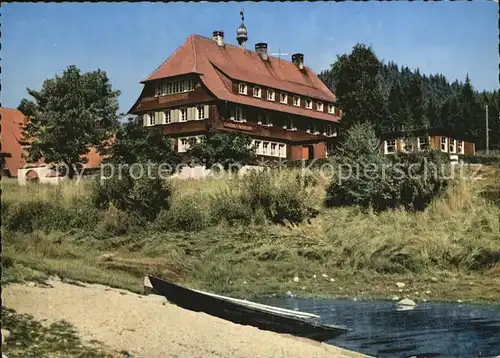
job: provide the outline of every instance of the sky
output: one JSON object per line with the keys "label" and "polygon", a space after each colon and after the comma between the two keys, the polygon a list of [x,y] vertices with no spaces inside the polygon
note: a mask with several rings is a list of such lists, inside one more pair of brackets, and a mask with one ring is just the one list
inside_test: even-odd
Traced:
{"label": "sky", "polygon": [[2,24],[2,41],[0,53],[2,72],[1,106],[16,108],[22,98],[29,98],[26,88],[40,89],[44,80],[59,74],[70,65],[75,65],[85,72],[100,69],[106,71],[114,89],[120,90],[120,112],[127,112],[140,94],[142,86],[139,82],[146,77],[166,59],[193,33],[211,37],[214,30],[224,31],[226,43],[236,44],[236,31],[240,23],[239,11],[243,8],[249,36],[247,48],[253,49],[256,42],[267,42],[269,53],[281,52],[288,60],[294,52],[304,53],[304,63],[316,72],[326,69],[341,55],[350,52],[356,43],[371,45],[376,55],[385,62],[392,61],[427,74],[442,73],[451,81],[463,81],[468,73],[474,87],[479,90],[499,89],[499,56],[498,3],[491,1],[453,2],[295,2],[193,3],[3,3],[0,9]]}

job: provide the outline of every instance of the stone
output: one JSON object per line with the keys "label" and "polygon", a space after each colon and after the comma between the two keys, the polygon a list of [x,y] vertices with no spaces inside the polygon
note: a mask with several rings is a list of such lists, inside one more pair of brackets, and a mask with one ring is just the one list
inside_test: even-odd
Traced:
{"label": "stone", "polygon": [[305,288],[304,286],[300,289],[305,290],[306,290],[306,286]]}
{"label": "stone", "polygon": [[100,256],[100,258],[101,260],[106,261],[111,261],[114,255],[115,257],[115,254],[111,253],[106,253]]}
{"label": "stone", "polygon": [[462,303],[463,301],[464,300],[458,299],[457,298],[457,303]]}
{"label": "stone", "polygon": [[293,297],[293,293],[291,291],[287,291],[286,295],[290,297]]}
{"label": "stone", "polygon": [[419,292],[417,291],[413,293],[416,295],[419,295]]}
{"label": "stone", "polygon": [[2,342],[2,346],[3,345],[5,341],[10,335],[10,331],[6,329],[1,329]]}
{"label": "stone", "polygon": [[396,286],[399,288],[402,288],[406,286],[405,283],[401,282],[396,282]]}
{"label": "stone", "polygon": [[242,284],[245,284],[246,286],[247,282],[246,280],[242,282],[244,283]]}
{"label": "stone", "polygon": [[399,306],[409,306],[413,307],[417,305],[416,304],[413,300],[406,298],[401,300],[396,304]]}
{"label": "stone", "polygon": [[326,274],[322,274],[322,277],[327,278],[328,278],[328,275]]}
{"label": "stone", "polygon": [[404,291],[401,289],[399,289],[398,292],[400,292],[400,293]]}
{"label": "stone", "polygon": [[334,278],[330,278],[330,282],[335,282],[335,279]]}
{"label": "stone", "polygon": [[432,293],[431,292],[430,290],[426,290],[425,293],[426,294],[428,295]]}
{"label": "stone", "polygon": [[299,277],[297,276],[295,276],[293,280],[295,282],[299,282]]}
{"label": "stone", "polygon": [[154,294],[150,294],[144,297],[150,301],[159,303],[161,304],[167,302],[167,301],[166,297],[160,295]]}
{"label": "stone", "polygon": [[314,274],[312,277],[315,279],[317,276]]}
{"label": "stone", "polygon": [[435,277],[431,277],[430,281],[431,280],[433,282],[438,282],[438,279]]}
{"label": "stone", "polygon": [[392,301],[399,301],[400,300],[399,296],[394,295],[392,298]]}
{"label": "stone", "polygon": [[29,282],[26,284],[30,287],[35,287],[35,283],[33,282]]}

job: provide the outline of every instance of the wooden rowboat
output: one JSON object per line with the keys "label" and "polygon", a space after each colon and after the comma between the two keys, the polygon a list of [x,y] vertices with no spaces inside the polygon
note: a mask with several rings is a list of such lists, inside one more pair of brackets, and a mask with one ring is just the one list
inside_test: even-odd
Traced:
{"label": "wooden rowboat", "polygon": [[319,341],[325,341],[336,337],[348,331],[347,327],[321,324],[317,321],[319,316],[313,314],[260,304],[205,292],[186,288],[153,276],[145,276],[145,286],[150,288],[155,293],[165,297],[172,303],[186,309],[198,312],[203,312],[216,317],[228,320],[234,323],[253,326],[261,329],[303,337]]}

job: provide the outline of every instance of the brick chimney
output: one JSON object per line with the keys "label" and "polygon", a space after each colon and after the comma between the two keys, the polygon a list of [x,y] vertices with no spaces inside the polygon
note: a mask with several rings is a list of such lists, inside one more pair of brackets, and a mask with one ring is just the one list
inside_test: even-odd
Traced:
{"label": "brick chimney", "polygon": [[301,71],[304,67],[304,55],[300,53],[297,53],[292,55],[292,61]]}
{"label": "brick chimney", "polygon": [[268,58],[267,47],[267,43],[258,43],[256,44],[255,45],[255,51],[260,55],[263,60],[267,60]]}
{"label": "brick chimney", "polygon": [[222,31],[214,31],[213,34],[213,40],[220,46],[224,46],[224,32]]}

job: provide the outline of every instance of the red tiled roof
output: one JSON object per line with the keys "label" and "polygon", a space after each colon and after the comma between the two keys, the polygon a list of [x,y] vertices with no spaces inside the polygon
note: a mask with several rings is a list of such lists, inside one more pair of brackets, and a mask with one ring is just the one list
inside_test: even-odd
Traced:
{"label": "red tiled roof", "polygon": [[[28,163],[23,157],[23,153],[26,153],[21,143],[22,139],[22,128],[25,122],[26,118],[21,112],[15,109],[0,107],[1,123],[1,140],[2,144],[1,153],[10,153],[10,157],[5,157],[5,162],[11,176],[16,177],[19,168],[20,169],[28,166],[33,167],[45,166],[46,164],[43,158],[42,158],[35,163]],[[99,155],[95,149],[91,148],[88,154],[84,155],[89,161],[84,166],[84,168],[95,168],[99,167],[103,158]]]}
{"label": "red tiled roof", "polygon": [[322,100],[328,103],[335,102],[335,96],[317,76],[307,66],[302,70],[298,69],[296,65],[290,61],[269,56],[267,61],[263,61],[258,53],[229,44],[221,46],[211,39],[197,35],[191,35],[178,49],[143,82],[179,75],[194,73],[199,73],[204,85],[219,99],[306,116],[325,120],[338,121],[340,117],[329,114],[281,104],[277,101],[273,102],[236,94],[224,82],[222,73],[231,79],[243,81],[285,91],[289,93]]}

